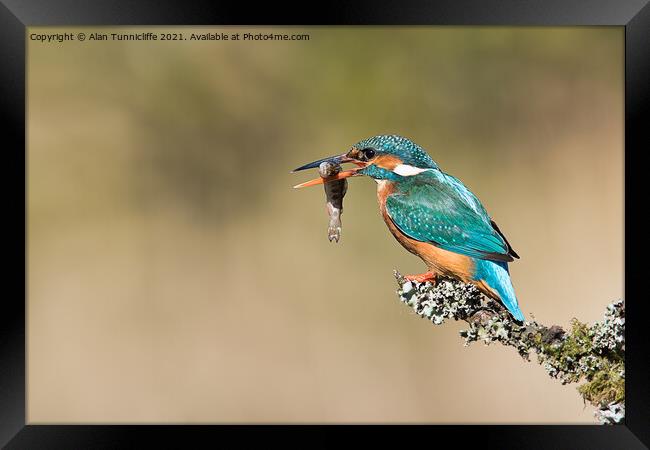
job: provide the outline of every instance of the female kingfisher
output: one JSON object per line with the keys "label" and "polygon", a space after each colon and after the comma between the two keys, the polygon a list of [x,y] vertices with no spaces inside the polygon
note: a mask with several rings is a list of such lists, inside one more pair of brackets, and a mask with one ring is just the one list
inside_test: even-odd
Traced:
{"label": "female kingfisher", "polygon": [[324,160],[339,164],[349,162],[359,166],[351,170],[342,171],[330,178],[320,178],[295,186],[296,188],[310,186],[354,176],[365,175],[377,181],[377,196],[381,214],[390,231],[400,244],[424,261],[428,269],[426,273],[406,276],[409,280],[421,282],[429,281],[435,283],[437,276],[449,277],[476,285],[485,295],[503,303],[516,320],[524,322],[524,316],[519,307],[508,270],[508,263],[519,257],[475,195],[466,188],[460,180],[443,172],[423,148],[406,138],[395,135],[381,135],[360,141],[344,154],[322,159],[299,167],[295,171],[318,167]]}

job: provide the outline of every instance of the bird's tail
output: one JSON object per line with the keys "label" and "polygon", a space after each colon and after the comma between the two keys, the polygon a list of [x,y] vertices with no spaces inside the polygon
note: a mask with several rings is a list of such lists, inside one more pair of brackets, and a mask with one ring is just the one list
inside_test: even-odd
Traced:
{"label": "bird's tail", "polygon": [[483,260],[476,260],[475,279],[480,281],[481,280],[492,290],[498,294],[500,300],[516,320],[524,322],[525,318],[519,307],[518,303],[510,277],[507,262]]}

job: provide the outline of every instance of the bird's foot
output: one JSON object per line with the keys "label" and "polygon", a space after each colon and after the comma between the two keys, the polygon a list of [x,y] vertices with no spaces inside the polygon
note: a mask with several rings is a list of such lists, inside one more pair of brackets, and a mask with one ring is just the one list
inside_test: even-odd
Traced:
{"label": "bird's foot", "polygon": [[414,281],[419,283],[430,282],[435,286],[436,282],[437,275],[431,271],[421,274],[409,275],[405,275],[404,278],[409,281]]}

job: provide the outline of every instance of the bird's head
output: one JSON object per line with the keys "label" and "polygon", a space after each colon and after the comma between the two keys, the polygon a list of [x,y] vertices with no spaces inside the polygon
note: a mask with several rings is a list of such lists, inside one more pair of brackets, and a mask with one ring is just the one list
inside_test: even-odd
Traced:
{"label": "bird's head", "polygon": [[398,181],[406,177],[416,175],[424,171],[432,169],[438,169],[437,165],[427,153],[418,145],[406,138],[396,135],[381,135],[363,140],[353,145],[350,150],[343,154],[321,159],[297,168],[294,172],[317,167],[322,163],[327,161],[339,164],[352,163],[359,167],[340,172],[336,175],[327,179],[319,178],[295,186],[296,188],[310,186],[330,181],[361,175],[366,175],[378,180],[387,180]]}

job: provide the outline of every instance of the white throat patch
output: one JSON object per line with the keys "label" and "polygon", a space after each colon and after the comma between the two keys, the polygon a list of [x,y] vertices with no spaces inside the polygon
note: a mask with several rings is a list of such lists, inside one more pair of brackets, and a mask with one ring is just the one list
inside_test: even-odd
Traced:
{"label": "white throat patch", "polygon": [[409,165],[405,164],[398,164],[392,171],[397,174],[403,176],[413,176],[432,169],[424,169]]}

